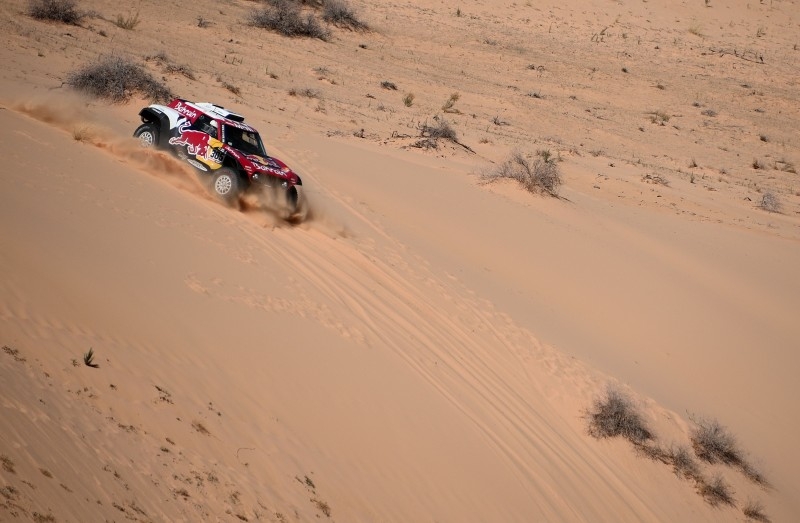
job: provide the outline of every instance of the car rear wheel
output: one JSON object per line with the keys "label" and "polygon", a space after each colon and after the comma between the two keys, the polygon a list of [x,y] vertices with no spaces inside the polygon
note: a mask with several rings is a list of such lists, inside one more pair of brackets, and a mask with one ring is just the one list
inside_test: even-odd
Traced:
{"label": "car rear wheel", "polygon": [[240,188],[240,181],[236,173],[231,169],[223,167],[218,170],[214,173],[212,188],[217,197],[229,203],[233,203],[237,199]]}
{"label": "car rear wheel", "polygon": [[133,136],[139,139],[140,146],[144,148],[150,148],[155,147],[158,143],[158,131],[154,124],[146,123],[139,126],[135,131]]}

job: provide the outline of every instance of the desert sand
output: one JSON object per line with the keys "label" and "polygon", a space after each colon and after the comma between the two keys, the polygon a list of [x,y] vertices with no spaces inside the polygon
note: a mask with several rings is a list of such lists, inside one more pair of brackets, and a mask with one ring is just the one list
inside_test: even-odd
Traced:
{"label": "desert sand", "polygon": [[[254,1],[199,1],[179,7],[151,0],[129,3],[81,0],[78,8],[91,13],[76,26],[31,19],[24,0],[8,0],[0,12],[0,153],[3,159],[0,209],[0,521],[337,521],[341,522],[744,521],[747,504],[760,502],[764,521],[799,521],[800,343],[800,133],[800,5],[795,1],[674,2],[575,0],[351,3],[369,31],[332,28],[330,40],[289,38],[244,24]],[[142,151],[131,137],[147,100],[137,96],[116,104],[77,92],[65,83],[69,73],[110,53],[134,59],[183,99],[218,103],[243,114],[262,133],[269,151],[301,173],[312,213],[303,224],[288,224],[263,204],[233,210],[210,197],[196,174],[166,154]],[[702,463],[703,475],[720,474],[733,490],[733,504],[713,506],[669,466],[643,456],[621,438],[597,439],[588,434],[586,412],[610,384],[630,395],[663,446],[688,446],[695,419],[717,419],[770,484],[758,486],[732,467]],[[509,180],[486,184],[482,177],[516,150],[531,156],[546,150],[556,157],[564,180],[558,198],[530,193]],[[421,124],[447,119],[463,145],[441,141],[438,149],[415,148]],[[765,193],[781,204],[775,213],[761,207]],[[113,22],[136,15],[139,23],[125,30]],[[98,368],[85,366],[82,357],[91,348]]]}

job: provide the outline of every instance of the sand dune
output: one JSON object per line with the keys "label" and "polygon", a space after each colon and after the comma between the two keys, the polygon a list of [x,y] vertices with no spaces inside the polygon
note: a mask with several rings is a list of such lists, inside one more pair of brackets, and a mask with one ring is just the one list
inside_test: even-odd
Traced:
{"label": "sand dune", "polygon": [[[796,3],[658,6],[649,2],[529,4],[468,2],[456,7],[427,1],[374,5],[352,1],[372,31],[333,29],[331,41],[292,39],[239,26],[253,3],[200,4],[181,8],[143,2],[132,8],[142,21],[131,31],[112,23],[126,8],[104,1],[80,3],[96,12],[76,27],[32,20],[19,0],[1,13],[3,69],[0,75],[0,150],[5,163],[0,201],[0,359],[2,415],[0,419],[0,519],[4,521],[314,521],[745,521],[744,507],[757,500],[773,522],[798,519],[796,384],[800,247],[797,132],[798,14]],[[243,113],[266,136],[268,150],[300,172],[312,207],[308,221],[291,225],[254,196],[238,211],[210,198],[201,179],[168,155],[141,151],[130,137],[144,99],[114,105],[80,95],[62,84],[68,72],[108,51],[132,56],[185,98],[216,101]],[[721,474],[734,491],[734,505],[712,506],[666,464],[648,459],[620,439],[597,440],[587,433],[586,411],[610,383],[629,393],[664,447],[688,444],[693,418],[718,418],[772,486],[761,488],[732,467],[702,464],[703,475]],[[485,183],[480,177],[515,149],[531,155],[545,148],[558,157],[564,181],[559,199],[530,194],[510,182]],[[411,146],[434,116],[451,121],[460,142],[425,151]],[[173,63],[191,65],[195,79],[165,72],[151,56],[163,50]],[[778,196],[780,214],[757,207],[766,192]],[[443,112],[442,104],[457,91],[456,112]],[[82,357],[91,347],[98,368],[85,366]],[[314,97],[291,96],[290,89],[313,89]]]}

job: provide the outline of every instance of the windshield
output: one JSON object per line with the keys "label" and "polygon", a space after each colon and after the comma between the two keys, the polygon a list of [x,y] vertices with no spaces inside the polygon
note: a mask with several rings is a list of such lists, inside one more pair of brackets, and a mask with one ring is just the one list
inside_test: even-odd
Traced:
{"label": "windshield", "polygon": [[225,143],[230,146],[242,152],[247,155],[256,155],[266,157],[267,155],[260,137],[258,133],[245,130],[229,125],[225,125],[223,134]]}

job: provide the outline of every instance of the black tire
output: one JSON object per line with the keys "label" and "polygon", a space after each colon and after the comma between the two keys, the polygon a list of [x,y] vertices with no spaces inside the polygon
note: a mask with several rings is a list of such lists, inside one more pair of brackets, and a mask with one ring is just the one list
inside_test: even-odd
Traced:
{"label": "black tire", "polygon": [[300,223],[304,221],[308,214],[308,202],[301,185],[294,185],[287,190],[287,200],[290,210],[289,221],[296,223]]}
{"label": "black tire", "polygon": [[240,180],[236,172],[229,168],[223,167],[214,172],[212,186],[214,193],[217,197],[230,204],[234,203],[238,198],[240,190]]}
{"label": "black tire", "polygon": [[153,148],[158,146],[159,132],[157,127],[151,123],[144,123],[136,129],[133,135],[134,137],[139,139],[140,146],[144,148]]}

